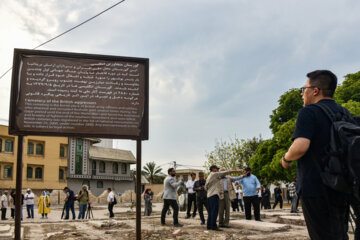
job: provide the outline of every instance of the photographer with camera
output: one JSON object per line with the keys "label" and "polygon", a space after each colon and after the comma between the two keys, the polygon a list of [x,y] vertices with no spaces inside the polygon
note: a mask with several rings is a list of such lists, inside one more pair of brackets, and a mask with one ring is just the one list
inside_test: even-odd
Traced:
{"label": "photographer with camera", "polygon": [[87,190],[87,186],[85,185],[83,185],[82,188],[79,193],[77,198],[79,201],[79,212],[78,219],[83,219],[85,218],[85,214],[87,209],[87,205],[90,204],[89,194]]}
{"label": "photographer with camera", "polygon": [[76,218],[74,207],[74,202],[76,198],[75,199],[74,192],[72,190],[67,187],[65,187],[63,191],[64,191],[66,195],[65,202],[66,213],[65,220],[69,219],[69,213],[70,209],[71,209],[73,217],[73,220],[77,219]]}
{"label": "photographer with camera", "polygon": [[260,209],[258,193],[260,190],[261,186],[259,181],[256,176],[251,174],[251,167],[247,167],[243,170],[245,170],[245,174],[244,174],[242,179],[237,182],[241,183],[243,188],[243,197],[245,208],[245,215],[247,220],[251,220],[251,205],[253,206],[254,210],[255,220],[257,221],[261,221],[260,218]]}

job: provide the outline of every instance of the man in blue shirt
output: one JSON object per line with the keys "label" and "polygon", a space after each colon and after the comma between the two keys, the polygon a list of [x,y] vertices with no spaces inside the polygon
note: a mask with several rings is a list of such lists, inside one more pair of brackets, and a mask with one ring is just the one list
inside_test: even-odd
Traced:
{"label": "man in blue shirt", "polygon": [[247,167],[243,170],[245,170],[245,174],[244,174],[242,179],[237,182],[241,184],[242,184],[243,192],[243,197],[245,208],[245,215],[247,220],[251,220],[251,205],[253,206],[255,219],[257,221],[261,221],[260,218],[260,208],[258,194],[261,188],[260,183],[256,176],[251,174],[251,167]]}

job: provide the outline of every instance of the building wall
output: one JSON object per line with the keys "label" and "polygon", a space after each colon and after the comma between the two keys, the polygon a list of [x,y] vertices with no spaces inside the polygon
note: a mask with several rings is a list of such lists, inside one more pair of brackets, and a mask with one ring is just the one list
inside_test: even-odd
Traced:
{"label": "building wall", "polygon": [[[60,157],[60,146],[67,148],[68,142],[68,138],[64,137],[54,137],[32,136],[24,136],[23,165],[22,177],[23,181],[22,186],[23,188],[42,189],[63,189],[66,185],[67,157],[67,150],[66,148],[64,157]],[[0,139],[2,139],[2,146],[0,154],[0,189],[7,188],[15,188],[16,184],[16,173],[17,151],[17,137],[8,135],[8,127],[0,124]],[[12,165],[12,179],[4,179],[4,166],[8,164]],[[9,153],[4,151],[5,146],[4,139],[13,139],[13,152]],[[42,179],[35,179],[35,168],[42,168]],[[43,144],[43,154],[36,154],[36,144]],[[34,143],[34,154],[28,154],[28,143],[30,142]],[[33,167],[32,179],[27,179],[27,167]],[[59,180],[59,170],[60,168],[64,170],[64,180]]]}
{"label": "building wall", "polygon": [[[83,184],[89,185],[89,188],[94,195],[98,196],[104,192],[109,187],[117,193],[123,193],[129,190],[134,190],[135,188],[135,182],[133,181],[119,181],[99,180],[95,180],[69,179],[68,182],[68,187],[76,194],[79,192],[82,187]],[[100,188],[98,186],[98,181],[102,181],[103,185],[102,186],[104,187]]]}

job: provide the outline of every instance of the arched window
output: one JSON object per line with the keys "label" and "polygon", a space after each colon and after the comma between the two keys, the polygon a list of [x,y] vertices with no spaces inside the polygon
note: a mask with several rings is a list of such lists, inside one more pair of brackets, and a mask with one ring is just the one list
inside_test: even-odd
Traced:
{"label": "arched window", "polygon": [[64,170],[60,168],[59,171],[59,180],[64,180]]}
{"label": "arched window", "polygon": [[42,143],[38,143],[37,145],[36,143],[36,155],[43,155],[44,153],[44,145]]}
{"label": "arched window", "polygon": [[35,170],[35,179],[42,179],[43,173],[43,169],[41,167],[37,167]]}
{"label": "arched window", "polygon": [[103,181],[97,181],[97,188],[103,188]]}
{"label": "arched window", "polygon": [[101,173],[105,173],[105,162],[104,161],[100,161],[99,166],[99,172]]}
{"label": "arched window", "polygon": [[0,152],[2,152],[2,139],[0,139]]}
{"label": "arched window", "polygon": [[34,154],[34,144],[32,142],[28,142],[27,149],[27,154]]}
{"label": "arched window", "polygon": [[113,163],[112,167],[113,171],[113,174],[118,174],[118,163],[114,162],[116,163]]}
{"label": "arched window", "polygon": [[27,178],[29,179],[33,178],[33,168],[31,167],[27,167]]}

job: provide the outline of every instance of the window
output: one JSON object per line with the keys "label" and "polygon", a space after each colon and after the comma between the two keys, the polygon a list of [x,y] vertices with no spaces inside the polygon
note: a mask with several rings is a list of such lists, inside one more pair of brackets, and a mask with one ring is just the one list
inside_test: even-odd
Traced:
{"label": "window", "polygon": [[44,153],[44,145],[41,143],[37,143],[36,146],[36,155],[43,155]]}
{"label": "window", "polygon": [[64,169],[61,169],[60,167],[59,172],[59,180],[64,180]]}
{"label": "window", "polygon": [[5,141],[5,152],[13,152],[13,140],[8,139],[6,140]]}
{"label": "window", "polygon": [[103,188],[103,181],[97,181],[97,188]]}
{"label": "window", "polygon": [[2,139],[0,139],[0,152],[2,152]]}
{"label": "window", "polygon": [[27,154],[34,154],[34,144],[32,142],[28,142],[27,149]]}
{"label": "window", "polygon": [[27,169],[27,178],[29,179],[33,178],[33,168],[28,166]]}
{"label": "window", "polygon": [[41,167],[37,167],[35,170],[35,179],[42,179],[43,177],[43,169]]}
{"label": "window", "polygon": [[187,182],[188,180],[188,175],[184,175],[186,176],[183,176],[184,181]]}
{"label": "window", "polygon": [[96,162],[97,161],[92,161],[92,175],[96,175],[96,164],[97,166]]}
{"label": "window", "polygon": [[60,147],[60,152],[59,156],[62,158],[65,158],[66,156],[66,146],[61,144]]}
{"label": "window", "polygon": [[5,165],[4,168],[3,177],[6,178],[10,178],[11,180],[12,176],[12,166],[10,165]]}
{"label": "window", "polygon": [[121,173],[123,174],[127,174],[127,164],[124,163],[120,164],[122,165],[121,169]]}
{"label": "window", "polygon": [[118,174],[118,163],[113,163],[112,167],[113,165],[113,174]]}
{"label": "window", "polygon": [[76,145],[75,162],[75,174],[82,174],[83,158],[83,140],[79,138],[80,139],[76,139]]}
{"label": "window", "polygon": [[100,161],[99,166],[99,172],[101,173],[105,173],[105,162],[104,161]]}

